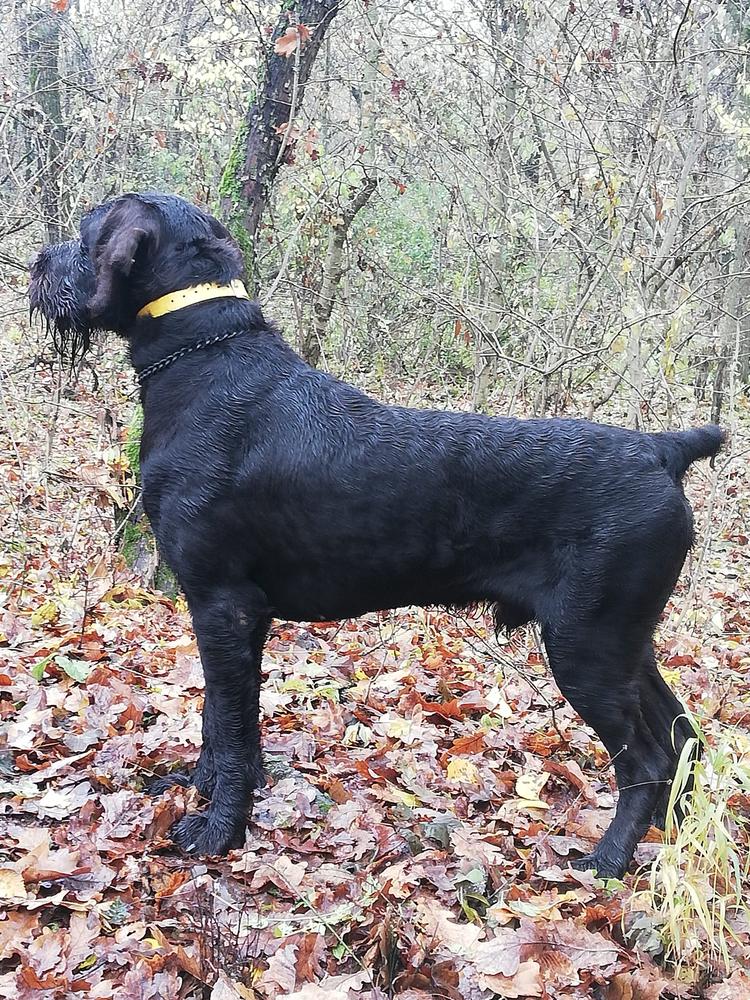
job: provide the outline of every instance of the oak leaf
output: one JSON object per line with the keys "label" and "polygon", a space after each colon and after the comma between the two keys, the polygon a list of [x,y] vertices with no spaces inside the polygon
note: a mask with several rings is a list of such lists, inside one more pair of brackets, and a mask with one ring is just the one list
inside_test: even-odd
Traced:
{"label": "oak leaf", "polygon": [[306,25],[300,24],[289,26],[284,34],[277,39],[274,46],[274,50],[278,55],[282,55],[287,58],[291,57],[295,52],[310,36],[310,32]]}

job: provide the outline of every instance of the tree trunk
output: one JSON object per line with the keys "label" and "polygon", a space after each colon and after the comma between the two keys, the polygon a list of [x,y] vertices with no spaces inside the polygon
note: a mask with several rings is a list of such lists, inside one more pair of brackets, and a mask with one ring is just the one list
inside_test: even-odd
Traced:
{"label": "tree trunk", "polygon": [[[194,7],[194,0],[186,0],[179,15],[179,25],[177,41],[177,50],[181,58],[184,58],[187,42],[190,36],[191,21]],[[179,122],[183,114],[187,100],[188,82],[187,72],[183,70],[184,76],[177,82],[173,98],[173,109],[172,118],[175,123]],[[177,128],[173,128],[169,132],[168,144],[171,151],[178,155],[182,146],[184,135],[182,131]]]}
{"label": "tree trunk", "polygon": [[62,119],[62,102],[59,63],[62,29],[66,13],[32,5],[26,13],[23,33],[28,72],[29,89],[35,100],[41,116],[41,127],[37,140],[38,179],[45,224],[50,242],[58,242],[62,239],[67,223],[66,207],[69,201],[63,190],[62,179],[65,155],[66,131]]}
{"label": "tree trunk", "polygon": [[[309,76],[329,25],[338,11],[338,0],[301,0],[292,10],[283,10],[275,26],[266,60],[266,67],[256,95],[251,100],[220,183],[221,211],[232,233],[244,251],[252,282],[255,270],[257,232],[275,179],[293,143],[292,129],[295,117],[301,106]],[[297,45],[289,55],[277,52],[275,42],[302,25]]]}
{"label": "tree trunk", "polygon": [[302,356],[315,367],[320,361],[327,328],[332,314],[340,281],[344,271],[342,260],[347,235],[356,216],[366,205],[377,188],[380,180],[379,162],[381,149],[378,142],[375,113],[379,89],[382,85],[381,65],[383,58],[379,0],[368,0],[365,6],[365,20],[367,27],[365,65],[361,83],[360,102],[360,137],[363,148],[364,174],[345,205],[339,208],[332,221],[321,281],[313,306],[312,325],[302,341]]}
{"label": "tree trunk", "polygon": [[741,366],[743,327],[743,307],[741,296],[745,282],[744,278],[745,264],[747,257],[747,224],[743,214],[739,212],[735,224],[735,245],[733,257],[725,266],[726,273],[724,280],[723,312],[719,330],[718,358],[713,384],[711,420],[717,424],[721,421],[728,388],[731,402],[734,397],[734,380]]}
{"label": "tree trunk", "polygon": [[365,176],[348,203],[341,216],[331,227],[328,247],[320,290],[313,308],[313,319],[312,328],[305,339],[302,352],[305,359],[314,367],[319,362],[326,331],[333,309],[339,283],[344,271],[342,264],[343,249],[349,229],[359,211],[365,206],[378,186],[378,178]]}
{"label": "tree trunk", "polygon": [[517,112],[517,75],[514,67],[509,71],[503,46],[512,47],[516,66],[520,64],[529,22],[527,15],[520,5],[503,0],[493,0],[486,11],[486,23],[492,39],[494,60],[493,75],[493,94],[488,126],[490,146],[489,157],[500,169],[502,177],[494,192],[488,195],[488,204],[494,202],[493,209],[485,214],[485,228],[490,235],[485,266],[480,281],[483,288],[484,322],[475,332],[475,364],[473,394],[473,408],[481,410],[496,379],[500,321],[503,310],[502,279],[504,261],[509,258],[512,241],[508,225],[507,188],[510,184],[513,166],[510,156]]}

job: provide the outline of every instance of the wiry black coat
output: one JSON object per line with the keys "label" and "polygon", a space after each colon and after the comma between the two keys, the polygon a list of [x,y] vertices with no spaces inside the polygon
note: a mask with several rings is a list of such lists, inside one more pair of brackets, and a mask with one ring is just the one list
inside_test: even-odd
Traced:
{"label": "wiry black coat", "polygon": [[[240,842],[252,789],[263,783],[257,718],[261,650],[271,617],[329,620],[407,604],[493,604],[498,625],[539,622],[555,677],[569,700],[602,739],[614,760],[621,794],[616,819],[592,855],[576,863],[612,876],[622,874],[653,814],[661,811],[679,752],[690,732],[680,707],[655,668],[651,636],[693,540],[692,515],[679,482],[690,462],[718,451],[722,433],[714,426],[682,433],[648,434],[575,420],[517,420],[387,406],[301,361],[254,304],[230,298],[197,304],[156,319],[135,319],[138,308],[164,293],[208,280],[225,282],[241,274],[240,256],[219,223],[177,198],[135,195],[100,207],[82,226],[81,258],[91,281],[88,325],[114,328],[128,339],[133,366],[140,373],[187,346],[236,330],[240,335],[182,357],[143,380],[144,423],[141,456],[144,504],[163,555],[175,571],[190,604],[207,680],[203,750],[193,781],[213,800],[207,813],[182,820],[174,835],[186,849],[217,854]],[[54,322],[70,322],[71,305],[55,312],[56,248],[48,248],[32,284],[32,303]]]}
{"label": "wiry black coat", "polygon": [[[218,580],[255,581],[267,596],[270,610],[279,617],[328,620],[406,604],[498,602],[501,622],[515,625],[533,619],[546,624],[584,596],[576,592],[612,578],[620,604],[628,551],[641,544],[661,573],[675,543],[683,550],[691,543],[691,510],[665,463],[675,453],[672,439],[578,421],[494,419],[472,414],[384,406],[351,386],[306,365],[264,320],[256,304],[234,302],[194,308],[160,321],[177,329],[149,342],[147,356],[135,339],[131,355],[136,366],[192,336],[200,340],[209,313],[211,331],[243,327],[248,333],[206,353],[196,353],[149,379],[142,394],[147,415],[141,458],[145,505],[163,552],[188,589]],[[713,434],[697,430],[696,447]]]}

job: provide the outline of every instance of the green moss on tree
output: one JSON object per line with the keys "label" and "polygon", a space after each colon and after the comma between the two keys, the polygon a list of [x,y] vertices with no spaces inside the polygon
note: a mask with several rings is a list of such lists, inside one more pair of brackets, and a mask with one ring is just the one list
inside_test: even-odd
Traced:
{"label": "green moss on tree", "polygon": [[245,259],[247,273],[249,277],[252,273],[253,251],[252,241],[246,229],[242,207],[242,176],[248,132],[247,122],[243,122],[236,135],[224,170],[218,186],[218,192],[222,202],[223,214],[227,227],[239,246]]}
{"label": "green moss on tree", "polygon": [[219,194],[222,199],[229,199],[236,204],[241,201],[242,183],[240,176],[244,161],[244,156],[248,133],[248,126],[246,120],[240,126],[233,142],[226,165],[219,182],[218,189]]}
{"label": "green moss on tree", "polygon": [[137,521],[128,518],[124,523],[121,537],[120,550],[128,566],[133,566],[140,553],[141,547],[148,534],[148,530],[145,519],[141,518]]}

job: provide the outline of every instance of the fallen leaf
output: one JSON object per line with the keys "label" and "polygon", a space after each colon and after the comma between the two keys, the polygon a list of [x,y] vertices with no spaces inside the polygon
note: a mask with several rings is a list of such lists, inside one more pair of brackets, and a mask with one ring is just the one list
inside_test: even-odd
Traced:
{"label": "fallen leaf", "polygon": [[570,985],[575,985],[570,976],[571,971],[600,969],[612,966],[618,957],[618,948],[600,934],[591,932],[569,920],[538,924],[526,918],[522,918],[518,929],[500,928],[493,938],[477,946],[474,958],[478,971],[489,975],[514,976],[522,961],[533,959],[546,969],[551,971],[554,978],[560,978]]}
{"label": "fallen leaf", "polygon": [[[605,1000],[659,1000],[664,990],[670,986],[670,981],[651,968],[632,971],[615,975],[608,985],[605,995]],[[727,996],[721,1000],[736,1000],[741,994],[733,993],[731,997]]]}
{"label": "fallen leaf", "polygon": [[23,878],[16,870],[7,868],[0,868],[0,899],[11,900],[26,899],[28,895]]}
{"label": "fallen leaf", "polygon": [[211,991],[210,996],[210,1000],[251,1000],[255,996],[254,992],[250,990],[242,984],[229,978],[224,972],[220,972],[218,978]]}
{"label": "fallen leaf", "polygon": [[467,827],[458,827],[450,832],[450,840],[455,852],[459,857],[478,861],[488,868],[505,863],[506,859],[501,849],[487,842],[478,831]]}
{"label": "fallen leaf", "polygon": [[295,941],[278,949],[271,957],[268,962],[268,968],[262,974],[261,981],[264,987],[272,986],[284,991],[293,991],[297,980],[297,972],[296,957],[298,945]]}
{"label": "fallen leaf", "polygon": [[446,770],[446,774],[448,781],[458,784],[467,784],[477,786],[481,784],[478,768],[474,762],[464,757],[455,757],[449,761]]}
{"label": "fallen leaf", "polygon": [[277,1000],[350,1000],[350,990],[357,991],[362,989],[365,984],[369,984],[371,980],[371,973],[366,970],[350,975],[326,977],[317,984],[307,984],[297,992],[280,995]]}
{"label": "fallen leaf", "polygon": [[282,855],[273,862],[261,865],[255,874],[250,885],[251,890],[257,890],[270,883],[286,894],[291,893],[295,897],[307,871],[307,866],[305,862],[294,863],[286,855]]}
{"label": "fallen leaf", "polygon": [[515,973],[509,977],[497,975],[480,975],[479,979],[482,986],[496,995],[506,998],[530,998],[542,996],[544,989],[541,978],[541,970],[539,964],[532,960],[520,962]]}
{"label": "fallen leaf", "polygon": [[549,773],[524,773],[517,778],[516,783],[516,794],[521,799],[538,801],[542,789],[546,783],[549,777]]}
{"label": "fallen leaf", "polygon": [[485,740],[484,733],[478,730],[476,732],[467,736],[457,738],[450,746],[449,752],[456,755],[462,754],[469,755],[480,753],[484,750],[486,745]]}
{"label": "fallen leaf", "polygon": [[[722,983],[709,988],[706,995],[708,1000],[739,1000],[750,996],[750,973],[737,969]],[[649,996],[643,1000],[652,1000]],[[640,996],[633,1000],[641,1000]]]}
{"label": "fallen leaf", "polygon": [[428,938],[444,946],[455,955],[466,957],[473,957],[478,943],[484,932],[482,928],[473,924],[456,924],[451,912],[438,904],[435,900],[424,899],[419,901],[417,908],[417,918]]}
{"label": "fallen leaf", "polygon": [[24,945],[31,941],[38,926],[38,918],[34,913],[22,911],[7,911],[0,920],[0,962],[14,955],[23,956],[25,949]]}
{"label": "fallen leaf", "polygon": [[577,763],[571,760],[567,761],[558,761],[551,758],[546,760],[543,765],[545,771],[551,774],[565,778],[571,785],[579,791],[588,802],[596,803],[596,796],[588,780]]}

